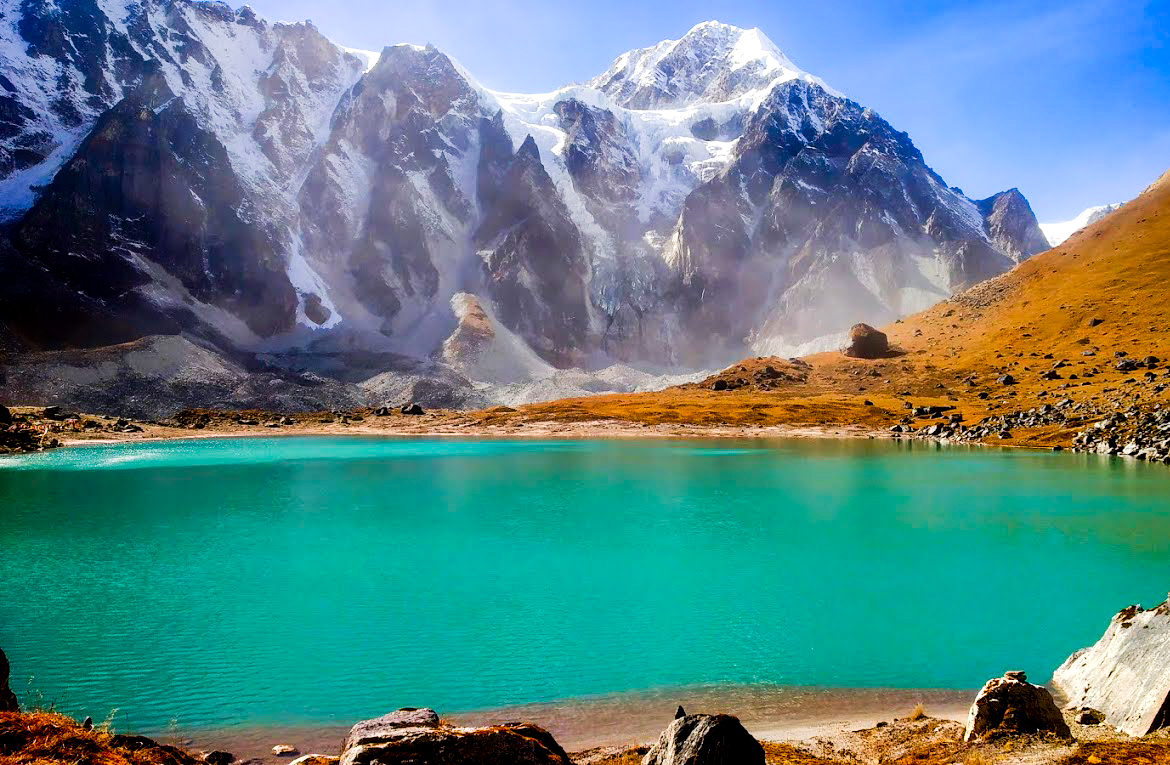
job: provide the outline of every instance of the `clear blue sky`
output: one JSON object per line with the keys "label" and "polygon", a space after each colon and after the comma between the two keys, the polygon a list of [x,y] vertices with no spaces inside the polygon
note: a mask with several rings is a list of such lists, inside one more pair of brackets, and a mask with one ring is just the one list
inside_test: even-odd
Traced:
{"label": "clear blue sky", "polygon": [[694,24],[711,18],[744,27],[759,27],[796,63],[909,133],[935,171],[974,198],[1015,186],[1024,191],[1042,222],[1068,219],[1087,206],[1132,198],[1170,166],[1170,0],[1041,0],[905,1],[855,0],[726,0],[718,3],[693,0],[593,0],[586,2],[503,0],[249,0],[251,5],[268,20],[312,20],[328,37],[346,46],[379,50],[393,42],[432,43],[464,65],[488,88],[537,93],[596,76],[621,52],[683,35]]}

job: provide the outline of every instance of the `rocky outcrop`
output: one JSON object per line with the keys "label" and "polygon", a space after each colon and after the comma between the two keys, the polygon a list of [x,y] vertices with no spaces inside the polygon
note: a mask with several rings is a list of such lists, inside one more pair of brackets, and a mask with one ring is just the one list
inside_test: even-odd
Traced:
{"label": "rocky outcrop", "polygon": [[1101,639],[1094,645],[1074,653],[1053,675],[1053,683],[1068,699],[1066,708],[1098,710],[1104,717],[1104,722],[1131,736],[1141,736],[1170,724],[1170,602],[1165,602],[1150,611],[1135,605],[1124,609],[1114,616]]}
{"label": "rocky outcrop", "polygon": [[19,704],[10,686],[10,664],[4,652],[0,648],[0,712],[15,712],[19,711]]}
{"label": "rocky outcrop", "polygon": [[1027,200],[1018,189],[1014,188],[975,203],[984,218],[984,225],[991,242],[1000,250],[1018,262],[1049,248],[1049,244]]}
{"label": "rocky outcrop", "polygon": [[[510,149],[511,142],[498,119],[482,121],[480,134],[485,147],[480,164],[478,199],[485,216],[473,238],[484,263],[484,278],[502,323],[522,337],[539,355],[560,367],[582,362],[580,350],[585,344],[589,321],[588,299],[585,281],[589,271],[580,235],[541,160],[539,150],[530,135],[513,155]],[[497,147],[489,153],[486,149],[489,145]]]}
{"label": "rocky outcrop", "polygon": [[853,326],[850,331],[850,343],[843,353],[847,356],[865,359],[876,359],[885,357],[889,352],[888,339],[886,334],[867,324],[860,323]]}
{"label": "rocky outcrop", "polygon": [[969,712],[963,739],[970,742],[1003,735],[1050,733],[1062,738],[1071,738],[1071,733],[1048,689],[1028,683],[1025,673],[1021,671],[1009,671],[1001,678],[995,678],[987,682],[978,695]]}
{"label": "rocky outcrop", "polygon": [[462,728],[441,724],[436,713],[429,709],[403,709],[376,719],[361,722],[354,726],[343,745],[340,765],[393,765],[397,763],[427,763],[431,765],[455,765],[459,763],[480,762],[514,763],[518,765],[571,765],[568,756],[547,730],[527,723],[515,723],[479,728]]}
{"label": "rocky outcrop", "polygon": [[660,736],[658,741],[643,758],[642,765],[763,765],[765,757],[762,746],[742,725],[736,717],[728,715],[691,714],[676,718]]}

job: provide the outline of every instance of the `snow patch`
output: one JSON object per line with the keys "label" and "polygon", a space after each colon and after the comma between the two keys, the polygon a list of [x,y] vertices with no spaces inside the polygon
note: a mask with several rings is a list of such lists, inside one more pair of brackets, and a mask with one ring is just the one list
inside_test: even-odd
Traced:
{"label": "snow patch", "polygon": [[1050,246],[1055,247],[1061,244],[1080,230],[1096,222],[1121,207],[1123,203],[1116,203],[1087,208],[1071,220],[1057,223],[1039,223],[1040,227]]}

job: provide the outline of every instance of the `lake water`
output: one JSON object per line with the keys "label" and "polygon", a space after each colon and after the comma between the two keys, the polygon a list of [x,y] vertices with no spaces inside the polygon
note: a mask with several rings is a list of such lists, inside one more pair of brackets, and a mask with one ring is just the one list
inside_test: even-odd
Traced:
{"label": "lake water", "polygon": [[862,441],[478,441],[284,437],[89,446],[0,461],[0,645],[10,654],[17,694],[34,690],[63,709],[101,719],[116,707],[120,729],[217,728],[239,725],[348,723],[402,706],[432,706],[445,713],[664,688],[976,688],[989,677],[1020,667],[1042,683],[1069,653],[1098,639],[1111,615],[1130,602],[1160,603],[1170,587],[1170,469],[1089,456]]}

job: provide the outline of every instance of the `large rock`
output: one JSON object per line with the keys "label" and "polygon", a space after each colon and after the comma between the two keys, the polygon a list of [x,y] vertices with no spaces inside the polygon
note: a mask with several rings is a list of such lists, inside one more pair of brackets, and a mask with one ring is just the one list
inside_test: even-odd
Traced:
{"label": "large rock", "polygon": [[1067,708],[1089,708],[1102,712],[1106,723],[1131,736],[1141,736],[1170,724],[1170,602],[1166,602],[1148,611],[1134,604],[1113,617],[1103,637],[1094,645],[1076,652],[1054,673],[1053,683],[1067,698]]}
{"label": "large rock", "polygon": [[4,650],[0,650],[0,712],[15,712],[19,711],[19,705],[14,693],[12,691],[9,684],[10,670],[10,666],[7,658],[3,651]]}
{"label": "large rock", "polygon": [[889,351],[888,338],[884,333],[867,324],[860,323],[853,326],[850,331],[850,344],[844,352],[847,356],[866,359],[874,359],[881,358],[887,355]]}
{"label": "large rock", "polygon": [[524,723],[515,723],[479,728],[463,728],[441,724],[433,709],[403,709],[379,718],[361,722],[354,726],[344,743],[340,765],[393,765],[397,763],[411,763],[415,765],[451,765],[467,763],[493,763],[523,765],[571,765],[568,756],[549,732],[535,725]]}
{"label": "large rock", "polygon": [[989,680],[980,692],[970,709],[964,735],[966,741],[977,741],[996,734],[1007,735],[1049,732],[1063,738],[1069,738],[1071,734],[1068,727],[1048,690],[1040,686],[1028,683],[1024,672],[1013,671],[1000,678]]}
{"label": "large rock", "polygon": [[728,715],[694,714],[676,718],[660,736],[658,741],[643,758],[642,765],[747,765],[764,764],[764,752],[762,746],[742,725],[736,717]]}

